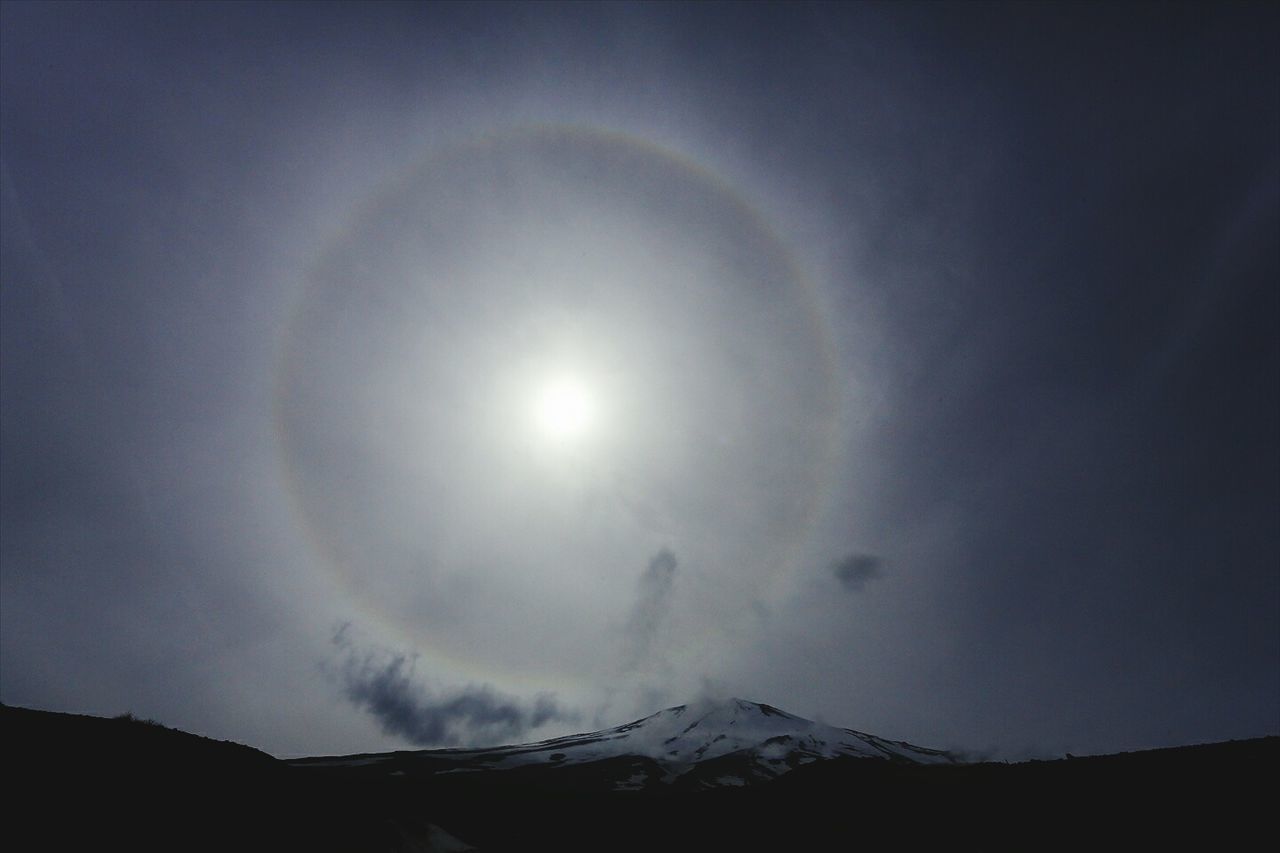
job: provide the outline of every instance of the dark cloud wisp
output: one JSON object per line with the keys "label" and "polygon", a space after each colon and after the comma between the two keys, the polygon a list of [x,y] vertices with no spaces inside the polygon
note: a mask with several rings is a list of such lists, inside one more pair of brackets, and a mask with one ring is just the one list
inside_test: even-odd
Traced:
{"label": "dark cloud wisp", "polygon": [[671,550],[664,548],[651,558],[647,568],[639,580],[636,601],[628,620],[625,637],[626,643],[624,666],[630,670],[638,669],[650,658],[658,631],[670,607],[677,566],[677,559]]}
{"label": "dark cloud wisp", "polygon": [[346,697],[352,704],[376,718],[384,732],[423,747],[466,744],[493,745],[510,742],[547,723],[558,721],[577,721],[578,715],[563,708],[549,695],[541,695],[530,705],[484,685],[438,694],[430,691],[415,680],[416,655],[388,650],[360,650],[349,636],[348,626],[342,626],[332,640],[338,651],[334,672]]}
{"label": "dark cloud wisp", "polygon": [[863,590],[868,582],[882,577],[882,563],[880,559],[868,554],[849,554],[836,562],[832,567],[833,574],[845,589],[854,592],[859,592]]}

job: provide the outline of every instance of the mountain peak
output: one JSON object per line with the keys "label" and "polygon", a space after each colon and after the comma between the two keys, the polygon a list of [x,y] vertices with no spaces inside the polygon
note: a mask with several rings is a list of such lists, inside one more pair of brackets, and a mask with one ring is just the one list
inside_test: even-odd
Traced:
{"label": "mountain peak", "polygon": [[[913,763],[950,763],[954,759],[946,753],[815,722],[764,704],[736,697],[703,699],[662,710],[621,726],[533,743],[482,749],[429,750],[410,754],[427,773],[531,770],[541,765],[551,770],[594,768],[609,775],[616,789],[635,789],[674,784],[696,787],[736,786],[773,778],[799,766],[828,758],[845,757]],[[378,763],[391,757],[366,756],[356,759],[362,763]]]}
{"label": "mountain peak", "polygon": [[809,721],[769,705],[735,697],[723,698],[702,698],[690,703],[669,708],[622,727],[630,731],[642,727],[665,730],[667,721],[682,720],[681,734],[695,730],[724,732],[731,727],[761,728],[771,730],[793,724],[813,724]]}

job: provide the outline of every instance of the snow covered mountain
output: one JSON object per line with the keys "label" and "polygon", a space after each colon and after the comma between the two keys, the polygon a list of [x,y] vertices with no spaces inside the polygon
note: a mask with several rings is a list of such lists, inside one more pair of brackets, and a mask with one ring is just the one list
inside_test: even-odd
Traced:
{"label": "snow covered mountain", "polygon": [[295,763],[311,766],[362,766],[402,775],[472,774],[487,771],[511,771],[520,778],[540,770],[554,770],[560,781],[577,780],[618,790],[638,790],[658,787],[707,788],[744,785],[774,778],[795,767],[824,759],[844,757],[922,764],[954,763],[950,754],[808,720],[762,704],[735,698],[676,706],[618,727],[526,744],[480,749],[453,749],[302,760]]}

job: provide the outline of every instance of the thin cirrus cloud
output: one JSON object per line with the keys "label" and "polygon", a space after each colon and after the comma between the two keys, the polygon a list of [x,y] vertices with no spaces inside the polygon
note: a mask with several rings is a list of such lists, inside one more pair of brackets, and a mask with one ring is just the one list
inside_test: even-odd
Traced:
{"label": "thin cirrus cloud", "polygon": [[[503,740],[632,718],[695,696],[704,682],[799,713],[923,744],[1106,751],[1255,736],[1276,726],[1280,339],[1275,334],[1280,193],[1273,7],[1238,3],[1142,11],[1013,3],[983,16],[960,4],[510,4],[147,4],[0,3],[0,699],[11,705],[141,715],[291,755]],[[578,388],[530,410],[546,382]]]}

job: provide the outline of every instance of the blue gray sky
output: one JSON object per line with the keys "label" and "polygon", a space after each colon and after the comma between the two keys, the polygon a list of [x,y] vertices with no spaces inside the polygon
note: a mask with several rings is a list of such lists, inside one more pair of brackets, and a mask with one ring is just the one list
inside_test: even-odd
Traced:
{"label": "blue gray sky", "polygon": [[618,723],[704,694],[737,695],[887,737],[1005,757],[1113,751],[1280,733],[1280,80],[1277,13],[1261,5],[908,4],[249,4],[5,3],[0,15],[0,691],[5,703],[84,713],[131,713],[286,756],[511,741]]}

